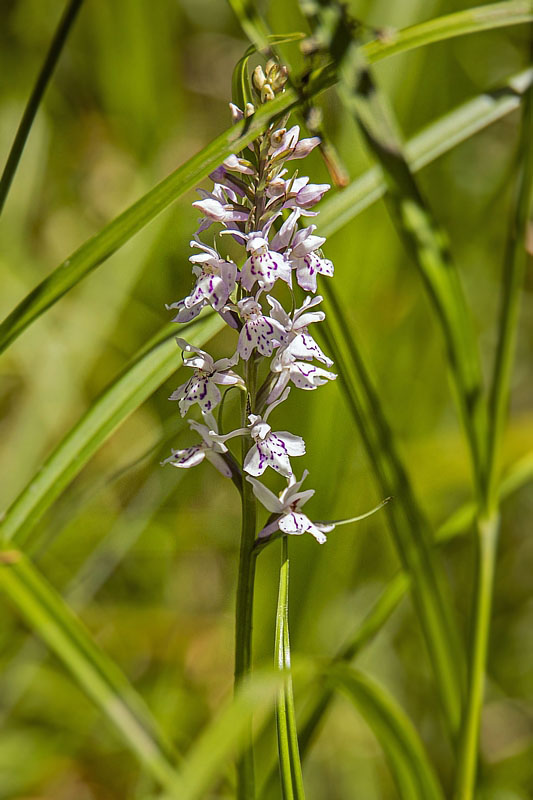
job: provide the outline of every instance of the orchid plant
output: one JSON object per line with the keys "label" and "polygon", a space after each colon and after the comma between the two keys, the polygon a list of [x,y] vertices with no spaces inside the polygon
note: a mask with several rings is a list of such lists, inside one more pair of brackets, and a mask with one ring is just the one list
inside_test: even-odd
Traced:
{"label": "orchid plant", "polygon": [[[202,442],[174,452],[164,462],[180,468],[190,468],[206,458],[227,478],[235,474],[235,462],[224,443],[237,436],[245,437],[242,471],[252,484],[255,497],[267,510],[281,514],[277,529],[296,534],[308,531],[321,543],[325,542],[324,530],[332,530],[332,525],[315,526],[301,513],[291,515],[292,525],[287,522],[288,511],[309,497],[314,491],[296,492],[304,478],[297,481],[290,458],[305,455],[305,444],[301,436],[285,431],[273,431],[267,420],[274,409],[287,400],[292,386],[309,391],[337,378],[334,373],[312,362],[331,367],[334,363],[325,355],[309,331],[309,327],[324,320],[324,311],[314,309],[323,301],[317,293],[317,276],[332,277],[334,270],[332,262],[323,256],[321,249],[326,239],[315,234],[316,224],[300,226],[301,221],[318,215],[312,209],[330,188],[328,184],[311,184],[308,177],[288,174],[287,163],[307,156],[319,143],[318,137],[301,138],[298,124],[286,129],[287,117],[275,123],[249,146],[248,152],[229,156],[210,176],[214,184],[211,191],[200,189],[201,199],[192,204],[203,213],[191,246],[196,252],[190,257],[195,283],[189,295],[166,307],[178,311],[173,321],[186,324],[207,307],[214,309],[238,335],[234,354],[216,361],[207,353],[178,338],[186,365],[194,370],[193,376],[169,397],[178,403],[182,417],[197,403],[205,423],[191,422],[191,428],[200,435]],[[212,411],[222,402],[221,388],[232,386],[243,390],[243,426],[225,433],[219,431]],[[284,90],[288,72],[274,60],[268,61],[265,72],[260,65],[254,72],[252,82],[257,104],[265,103]],[[214,224],[219,224],[218,236],[229,235],[245,250],[241,267],[220,252],[221,246],[205,244],[199,237]],[[288,481],[278,499],[256,479],[270,467]],[[234,122],[254,113],[255,105],[249,103],[243,111],[233,103],[229,105]],[[289,288],[290,309],[272,294],[281,282]],[[301,307],[295,307],[294,282],[306,293]],[[271,523],[258,534],[263,539],[274,529]],[[263,383],[257,388],[257,375],[266,372]],[[270,359],[267,371],[262,364]]]}
{"label": "orchid plant", "polygon": [[[338,377],[329,369],[334,365],[315,340],[309,328],[325,319],[318,290],[318,277],[332,278],[334,266],[321,252],[326,239],[315,234],[316,224],[304,224],[319,213],[313,209],[331,186],[310,183],[308,177],[290,174],[287,165],[308,155],[321,141],[316,137],[301,139],[299,125],[287,128],[288,114],[252,141],[246,152],[229,156],[211,175],[213,190],[198,189],[201,199],[192,204],[203,214],[191,245],[195,252],[190,257],[195,283],[188,295],[166,307],[177,312],[173,321],[186,324],[208,307],[219,314],[236,335],[235,351],[228,357],[218,359],[178,337],[185,365],[193,369],[193,375],[173,392],[169,400],[177,401],[182,417],[197,404],[204,422],[191,421],[189,425],[202,441],[175,451],[161,463],[188,469],[207,459],[222,475],[232,479],[240,489],[242,501],[242,532],[236,619],[235,680],[240,681],[251,669],[252,610],[256,554],[269,542],[282,537],[282,570],[287,568],[287,535],[311,534],[320,545],[335,526],[361,518],[329,522],[312,521],[301,508],[316,492],[300,489],[309,472],[305,469],[298,480],[291,459],[305,455],[307,445],[299,434],[272,428],[269,417],[286,401],[293,388],[310,392]],[[254,70],[252,82],[255,101],[242,108],[229,104],[234,123],[255,113],[256,108],[284,91],[288,71],[273,59]],[[233,388],[241,390],[241,425],[225,433],[213,413],[222,403],[222,390]],[[251,741],[238,765],[238,798],[253,798],[253,761]],[[259,480],[269,467],[285,481],[278,496]],[[241,266],[223,253],[224,237],[229,235],[242,250]],[[226,442],[238,437],[242,439],[241,463],[228,449]],[[256,534],[257,501],[271,515]],[[219,226],[212,246],[199,238],[214,224]],[[297,291],[304,297],[298,306]]]}

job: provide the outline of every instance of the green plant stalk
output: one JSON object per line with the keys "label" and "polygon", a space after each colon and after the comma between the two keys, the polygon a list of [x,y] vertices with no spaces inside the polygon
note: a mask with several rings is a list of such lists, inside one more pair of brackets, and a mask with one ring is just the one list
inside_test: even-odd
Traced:
{"label": "green plant stalk", "polygon": [[497,513],[489,518],[480,521],[476,527],[476,571],[474,579],[475,592],[472,615],[473,625],[471,640],[468,685],[456,783],[455,800],[473,800],[477,768],[480,722],[483,697],[492,605],[493,583],[500,517]]}
{"label": "green plant stalk", "polygon": [[299,749],[292,680],[290,671],[289,606],[289,573],[288,538],[285,534],[281,539],[281,561],[278,603],[276,619],[276,640],[275,655],[276,665],[283,674],[283,684],[278,695],[276,711],[279,763],[283,800],[305,800],[305,796]]}
{"label": "green plant stalk", "polygon": [[29,98],[7,159],[0,181],[0,216],[21,157],[34,120],[40,104],[77,15],[83,0],[70,0],[60,20],[34,87]]}
{"label": "green plant stalk", "polygon": [[[241,499],[242,521],[236,605],[235,658],[235,667],[234,684],[236,690],[244,678],[251,673],[252,661],[253,608],[256,559],[254,548],[256,536],[256,521],[257,507],[251,484],[243,479]],[[252,800],[255,796],[255,787],[252,725],[250,721],[241,752],[237,762],[237,800]],[[255,388],[257,372],[257,367],[253,356],[246,362],[245,377],[248,392],[242,399],[242,426],[246,427],[248,414],[255,408]],[[247,436],[242,439],[242,464],[251,445]]]}
{"label": "green plant stalk", "polygon": [[[479,738],[491,617],[492,599],[500,517],[499,513],[498,458],[502,440],[510,394],[510,384],[515,348],[521,288],[524,280],[527,257],[526,238],[533,204],[533,91],[530,87],[526,95],[523,107],[519,153],[522,163],[518,173],[517,187],[504,261],[502,299],[499,322],[498,339],[488,406],[487,457],[486,481],[482,505],[476,527],[476,550],[477,560],[474,587],[474,600],[467,703],[463,722],[460,753],[456,784],[455,800],[472,800],[475,792]],[[533,56],[533,30],[530,30],[530,51]]]}
{"label": "green plant stalk", "polygon": [[[300,105],[335,83],[335,72],[331,64],[310,74],[304,90],[300,94],[294,88],[290,88],[247,120],[236,125],[224,132],[200,152],[172,173],[80,247],[22,300],[0,325],[0,352],[7,348],[24,330],[48,308],[131,238],[145,225],[216,167],[229,155],[242,149],[268,127],[272,118]],[[396,33],[393,38],[377,40],[363,46],[362,51],[371,63],[400,52],[407,51],[439,40],[493,28],[522,24],[533,20],[533,1],[497,3],[459,13],[465,15],[462,26],[455,13]]]}

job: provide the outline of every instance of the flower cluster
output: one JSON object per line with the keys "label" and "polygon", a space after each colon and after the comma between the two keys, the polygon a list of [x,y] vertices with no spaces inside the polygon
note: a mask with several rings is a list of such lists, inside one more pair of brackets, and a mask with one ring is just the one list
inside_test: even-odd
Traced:
{"label": "flower cluster", "polygon": [[[205,421],[188,423],[201,436],[201,443],[174,452],[164,462],[185,469],[207,458],[224,475],[232,478],[235,462],[225,443],[235,437],[248,437],[241,474],[252,485],[254,495],[272,515],[259,537],[267,537],[276,531],[289,534],[311,533],[320,543],[325,541],[324,533],[335,526],[313,523],[300,509],[315,490],[299,491],[307,472],[297,481],[290,459],[305,454],[305,443],[299,435],[273,429],[268,420],[273,410],[287,399],[292,387],[310,391],[337,377],[327,369],[334,363],[325,355],[310,333],[310,326],[324,320],[324,312],[316,308],[323,299],[317,294],[317,276],[332,277],[333,265],[320,251],[325,239],[315,234],[316,225],[302,222],[317,215],[313,208],[329,188],[329,184],[313,184],[296,172],[289,174],[288,163],[304,158],[320,143],[316,137],[301,139],[298,125],[286,129],[287,117],[258,137],[242,154],[229,156],[210,176],[214,184],[211,191],[198,190],[201,198],[192,204],[201,212],[199,227],[191,243],[194,253],[190,258],[195,282],[188,296],[166,307],[177,311],[173,321],[184,324],[198,316],[205,307],[212,307],[238,335],[234,355],[215,361],[209,354],[178,337],[185,364],[193,370],[192,376],[169,397],[177,402],[182,416],[197,403]],[[219,431],[212,411],[221,403],[223,387],[239,387],[246,396],[241,427],[226,433]],[[252,78],[257,103],[267,102],[284,89],[286,70],[271,60],[264,71],[258,66]],[[270,467],[288,482],[277,497],[257,479]],[[241,266],[223,254],[226,234],[244,250]],[[230,103],[234,122],[254,113],[255,107],[249,103],[243,111]],[[219,227],[212,246],[205,243],[199,237],[214,224]],[[296,283],[304,293],[303,302],[295,309]],[[289,311],[273,293],[289,298]]]}

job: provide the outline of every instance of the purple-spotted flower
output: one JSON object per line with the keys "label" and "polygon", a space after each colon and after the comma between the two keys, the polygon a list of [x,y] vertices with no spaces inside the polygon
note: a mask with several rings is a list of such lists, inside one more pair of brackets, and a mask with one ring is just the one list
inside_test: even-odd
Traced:
{"label": "purple-spotted flower", "polygon": [[241,275],[241,284],[247,291],[251,291],[256,282],[262,290],[270,291],[278,277],[291,286],[292,284],[292,272],[291,267],[281,254],[269,248],[268,240],[262,236],[262,232],[257,232],[248,235],[246,247],[250,254],[242,268]]}
{"label": "purple-spotted flower", "polygon": [[[281,198],[283,202],[281,208],[298,208],[306,212],[310,208],[320,201],[325,193],[330,189],[330,184],[310,184],[307,176],[285,179],[282,177],[288,172],[284,168],[275,178],[270,181],[266,191],[267,196],[274,202]],[[316,212],[305,213],[306,216],[314,216]]]}
{"label": "purple-spotted flower", "polygon": [[169,399],[178,402],[182,418],[192,405],[197,402],[203,412],[210,412],[220,403],[221,395],[218,385],[227,386],[233,386],[238,385],[244,388],[244,380],[231,370],[237,360],[235,356],[231,359],[223,358],[216,361],[206,352],[189,344],[183,339],[177,337],[177,343],[184,352],[197,354],[184,361],[186,366],[192,367],[195,371],[192,377],[173,392]]}
{"label": "purple-spotted flower", "polygon": [[267,294],[267,300],[271,307],[271,317],[281,324],[287,333],[287,337],[282,349],[288,351],[296,359],[310,360],[315,359],[329,367],[333,366],[333,361],[325,355],[308,331],[309,324],[323,321],[325,315],[323,311],[310,311],[311,308],[319,304],[323,299],[319,294],[315,297],[306,296],[301,307],[295,310],[291,317],[283,308],[277,299]]}
{"label": "purple-spotted flower", "polygon": [[226,225],[229,223],[246,222],[249,215],[249,211],[238,203],[237,193],[233,189],[226,185],[215,183],[212,192],[201,189],[196,190],[200,193],[202,199],[193,203],[193,207],[197,208],[202,211],[204,216],[200,219],[200,226],[197,233],[203,232],[214,222],[218,222]]}
{"label": "purple-spotted flower", "polygon": [[259,534],[260,539],[268,537],[277,530],[285,534],[296,535],[301,535],[308,532],[321,544],[326,543],[326,533],[334,529],[335,523],[330,524],[313,522],[301,511],[301,507],[316,493],[314,489],[300,491],[300,487],[309,473],[306,469],[298,482],[293,474],[290,478],[288,486],[277,496],[252,476],[245,479],[252,484],[254,493],[266,509],[279,516],[262,529]]}
{"label": "purple-spotted flower", "polygon": [[163,465],[168,463],[179,468],[189,468],[197,465],[205,459],[211,462],[219,472],[226,477],[232,478],[232,470],[222,455],[228,451],[225,445],[214,438],[212,432],[217,430],[215,418],[210,415],[203,416],[209,425],[202,424],[194,420],[189,421],[190,428],[200,434],[202,440],[199,444],[180,450],[171,449],[173,454],[160,463]]}
{"label": "purple-spotted flower", "polygon": [[243,326],[240,332],[238,341],[237,352],[243,360],[248,360],[255,348],[263,356],[271,357],[274,349],[284,342],[287,337],[287,333],[281,324],[271,317],[265,316],[258,300],[252,297],[246,297],[237,302],[237,306],[240,316],[243,321]]}
{"label": "purple-spotted flower", "polygon": [[261,476],[269,466],[288,479],[292,474],[292,469],[290,461],[291,456],[305,455],[305,442],[301,437],[286,431],[273,432],[271,427],[266,421],[274,408],[286,399],[290,389],[286,389],[282,396],[274,402],[270,403],[263,416],[252,414],[248,415],[249,425],[235,430],[225,435],[217,435],[213,430],[211,434],[215,440],[223,443],[236,436],[251,436],[254,443],[247,453],[243,465],[244,471],[253,476]]}
{"label": "purple-spotted flower", "polygon": [[322,368],[305,361],[297,361],[288,347],[275,355],[271,365],[271,371],[278,376],[268,397],[268,402],[272,402],[278,398],[290,381],[298,388],[305,390],[313,390],[324,384],[329,380],[335,380],[337,375]]}

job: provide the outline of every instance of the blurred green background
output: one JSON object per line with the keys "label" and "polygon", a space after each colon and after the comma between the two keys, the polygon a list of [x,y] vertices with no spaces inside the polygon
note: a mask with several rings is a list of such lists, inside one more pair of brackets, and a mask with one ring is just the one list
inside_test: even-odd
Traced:
{"label": "blurred green background", "polygon": [[[190,442],[168,394],[186,378],[180,372],[125,422],[82,472],[32,534],[31,554],[44,573],[69,599],[100,644],[121,666],[183,752],[231,692],[233,665],[233,614],[241,508],[236,490],[208,465],[186,473],[158,466],[171,449]],[[221,0],[86,0],[35,122],[0,223],[0,314],[2,319],[23,296],[86,239],[228,126],[232,67],[248,45],[230,8]],[[189,241],[197,220],[192,192],[161,215],[25,332],[2,358],[0,392],[0,509],[6,509],[55,445],[127,361],[169,319],[164,305],[185,296],[190,285]],[[381,201],[329,239],[324,252],[336,265],[336,284],[350,313],[350,322],[374,372],[380,395],[423,505],[435,526],[471,497],[468,462],[447,379],[441,339],[418,276],[403,249]],[[155,788],[60,663],[35,641],[10,605],[0,604],[0,799],[111,800],[149,797]],[[533,509],[530,486],[505,501],[489,661],[489,681],[482,736],[482,797],[494,800],[525,800],[533,796],[533,542],[529,523]],[[518,123],[516,112],[440,158],[420,174],[421,183],[450,236],[478,329],[486,372],[492,360]],[[328,658],[343,643],[399,566],[383,515],[336,530],[323,548],[302,537],[291,542],[291,633],[294,653]],[[450,41],[387,60],[375,68],[408,137],[440,115],[527,65],[526,30],[513,28]],[[338,518],[365,511],[381,499],[338,385],[330,384],[314,394],[292,393],[283,427],[305,437],[310,485],[318,490],[308,508],[316,519]],[[358,666],[384,683],[411,715],[449,787],[450,762],[423,642],[407,599],[358,660]],[[305,767],[308,798],[388,800],[397,796],[377,743],[364,722],[342,698],[336,700]],[[3,0],[0,33],[0,159],[3,163],[64,3],[55,0]],[[524,295],[509,425],[503,456],[506,465],[533,450],[533,276],[530,271]],[[465,2],[351,0],[352,14],[370,25],[399,27],[470,6]],[[255,656],[258,663],[272,659],[279,554],[274,546],[260,556],[256,599]],[[321,97],[326,128],[353,178],[370,165],[360,135],[331,90]],[[468,536],[446,546],[447,564],[465,639],[470,602],[472,549]],[[274,0],[261,6],[275,33],[306,29],[294,2]],[[276,747],[273,726],[258,748],[259,770],[267,767]],[[314,183],[330,180],[317,152],[304,164]],[[210,797],[230,797],[229,778]],[[213,347],[219,355],[234,345],[229,336]],[[290,58],[302,63],[296,46]]]}

